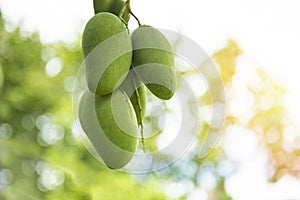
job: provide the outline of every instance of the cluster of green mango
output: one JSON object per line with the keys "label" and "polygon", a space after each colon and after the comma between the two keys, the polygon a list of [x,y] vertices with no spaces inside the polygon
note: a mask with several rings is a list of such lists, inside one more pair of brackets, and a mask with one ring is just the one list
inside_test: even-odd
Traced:
{"label": "cluster of green mango", "polygon": [[83,33],[82,42],[82,49],[85,60],[85,64],[86,80],[88,88],[82,96],[79,105],[79,119],[82,127],[103,161],[109,167],[115,169],[124,167],[132,158],[137,148],[138,136],[138,127],[143,128],[143,119],[145,114],[147,93],[147,88],[157,97],[164,100],[170,99],[173,95],[176,87],[176,74],[174,70],[174,56],[172,53],[172,46],[165,36],[158,30],[150,26],[141,25],[130,35],[127,24],[131,12],[130,6],[121,0],[94,0],[95,15],[87,23]]}

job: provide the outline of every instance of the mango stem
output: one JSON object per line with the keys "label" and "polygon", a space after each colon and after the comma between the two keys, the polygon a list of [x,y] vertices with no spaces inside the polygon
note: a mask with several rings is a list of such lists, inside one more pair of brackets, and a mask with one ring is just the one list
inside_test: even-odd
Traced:
{"label": "mango stem", "polygon": [[142,144],[143,152],[146,153],[146,148],[144,136],[144,129],[142,115],[142,108],[139,94],[138,89],[136,85],[136,81],[134,76],[133,81],[135,92],[137,96],[138,101],[139,113],[140,113],[139,118],[139,122],[140,122],[139,124],[141,128],[141,138],[142,136],[141,140]]}
{"label": "mango stem", "polygon": [[127,30],[128,28],[128,22],[125,20],[124,20],[123,16],[126,10],[127,7],[129,11],[131,10],[130,5],[130,0],[127,0],[122,7],[118,16],[121,20],[126,26]]}
{"label": "mango stem", "polygon": [[123,19],[123,16],[125,12],[126,8],[128,8],[129,13],[133,16],[138,23],[139,26],[141,26],[141,22],[140,21],[134,13],[132,12],[130,4],[130,0],[127,0],[124,4],[119,14],[119,17],[123,22],[124,23],[126,24],[126,27],[128,27],[128,23],[124,21],[126,20]]}
{"label": "mango stem", "polygon": [[131,10],[130,8],[129,12],[135,19],[138,23],[139,26],[141,26],[141,22],[140,21],[136,16]]}

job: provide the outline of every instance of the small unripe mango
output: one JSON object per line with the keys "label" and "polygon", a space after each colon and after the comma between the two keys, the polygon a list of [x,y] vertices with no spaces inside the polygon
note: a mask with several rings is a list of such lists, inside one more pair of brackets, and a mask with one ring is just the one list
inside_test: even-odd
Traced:
{"label": "small unripe mango", "polygon": [[[93,1],[95,14],[102,12],[109,12],[114,14],[118,16],[119,16],[120,13],[125,3],[125,1],[123,0],[95,0]],[[125,10],[123,17],[126,22],[128,22],[130,16],[128,6]]]}
{"label": "small unripe mango", "polygon": [[136,117],[132,106],[126,94],[118,89],[109,95],[96,95],[87,90],[81,98],[79,105],[79,120],[83,129],[99,155],[105,164],[109,167],[114,169],[118,169],[123,167],[130,162],[137,148],[137,135],[138,131]]}
{"label": "small unripe mango", "polygon": [[[123,0],[114,0],[112,4],[111,11],[112,12],[117,15],[119,15],[125,3],[125,1]],[[125,21],[128,22],[130,18],[129,8],[127,6],[124,11],[123,16],[122,16]]]}
{"label": "small unripe mango", "polygon": [[138,124],[139,126],[142,122],[143,117],[144,119],[146,109],[147,93],[145,85],[143,84],[134,72],[135,71],[131,70],[126,78],[120,87],[120,89],[124,91],[130,99],[131,102],[134,108]]}
{"label": "small unripe mango", "polygon": [[132,57],[132,48],[131,39],[127,29],[123,22],[116,16],[110,13],[103,12],[94,16],[87,24],[83,33],[82,42],[82,49],[85,60],[86,78],[88,87],[91,92],[103,95],[112,93],[114,89],[118,87],[125,78],[130,68]]}
{"label": "small unripe mango", "polygon": [[95,14],[102,12],[110,12],[110,8],[113,1],[114,0],[93,0],[93,2]]}
{"label": "small unripe mango", "polygon": [[175,65],[174,56],[172,52],[172,46],[166,37],[158,30],[152,27],[148,26],[141,26],[132,33],[132,42],[134,51],[133,56],[132,64],[136,73],[141,79],[152,93],[158,97],[164,100],[170,99],[173,95],[175,91],[176,87],[176,80]]}

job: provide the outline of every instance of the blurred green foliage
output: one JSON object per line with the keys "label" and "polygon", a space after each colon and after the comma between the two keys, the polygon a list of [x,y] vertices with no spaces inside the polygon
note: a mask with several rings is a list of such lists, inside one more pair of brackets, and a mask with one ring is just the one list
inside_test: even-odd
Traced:
{"label": "blurred green foliage", "polygon": [[[32,33],[28,36],[24,36],[23,30],[17,27],[13,30],[7,30],[5,21],[0,16],[0,200],[50,199],[94,200],[125,199],[188,199],[195,190],[205,190],[208,199],[217,200],[226,200],[232,198],[226,194],[224,184],[228,175],[222,169],[222,162],[227,159],[222,146],[218,146],[204,159],[199,159],[200,143],[210,127],[210,123],[204,123],[200,134],[195,142],[195,148],[185,153],[179,161],[162,170],[140,175],[121,172],[111,170],[104,166],[89,153],[74,134],[74,119],[72,107],[72,92],[76,74],[82,62],[82,54],[79,40],[71,44],[58,43],[54,44],[41,44],[38,34]],[[286,172],[299,177],[296,167],[299,163],[299,150],[286,151],[282,142],[284,128],[289,124],[282,101],[285,90],[265,73],[257,69],[257,76],[261,81],[263,87],[248,85],[248,89],[255,98],[256,109],[254,114],[246,124],[247,128],[252,129],[260,139],[260,144],[269,151],[270,165],[274,165],[274,174],[269,181],[276,181]],[[225,47],[213,54],[212,58],[219,67],[220,73],[226,89],[230,88],[237,71],[236,66],[236,60],[242,53],[235,41],[229,40]],[[210,92],[206,91],[198,101],[202,106],[212,106]],[[241,124],[240,119],[235,116],[227,115],[224,129],[232,125]],[[147,148],[151,151],[157,150],[157,143],[158,136],[150,138],[146,141]],[[146,116],[145,122],[151,124],[153,130],[158,130],[158,118]],[[279,132],[279,138],[277,142],[270,141],[269,131],[275,130]],[[213,183],[209,188],[205,188],[204,178],[210,174]],[[265,99],[273,100],[266,107],[260,108]],[[153,99],[149,96],[147,101],[151,104]]]}
{"label": "blurred green foliage", "polygon": [[[33,34],[29,37],[23,37],[21,29],[17,28],[11,32],[6,31],[4,19],[0,18],[0,65],[3,72],[4,83],[0,97],[0,200],[49,199],[165,199],[165,195],[153,184],[143,184],[128,174],[114,171],[105,167],[88,153],[74,136],[72,132],[73,117],[72,106],[72,86],[77,70],[81,63],[82,57],[79,41],[74,44],[64,44],[42,45],[37,34]],[[53,63],[62,67],[58,74],[54,76],[53,69],[59,69]]]}
{"label": "blurred green foliage", "polygon": [[[195,190],[206,190],[207,199],[214,200],[228,200],[232,198],[226,194],[224,184],[228,175],[222,169],[222,162],[227,159],[222,146],[218,146],[204,159],[199,159],[200,143],[205,138],[207,131],[210,127],[210,123],[204,123],[193,150],[186,152],[181,159],[165,169],[146,174],[130,174],[111,170],[104,166],[89,153],[74,134],[74,119],[72,107],[72,89],[77,71],[82,62],[82,54],[79,40],[71,44],[58,43],[54,44],[42,44],[37,33],[24,34],[24,30],[17,27],[13,30],[5,28],[7,24],[3,19],[0,12],[0,200],[59,199],[85,200],[134,199],[187,199]],[[254,131],[258,138],[261,146],[268,150],[270,166],[275,170],[269,181],[277,181],[285,172],[299,177],[300,150],[298,146],[288,151],[283,141],[285,128],[291,125],[287,116],[283,103],[284,89],[265,73],[258,70],[256,78],[260,80],[261,84],[257,86],[247,85],[247,89],[254,96],[255,108],[253,116],[244,124],[239,117],[227,114],[224,129],[233,125],[243,126]],[[235,41],[229,40],[226,46],[213,54],[212,58],[219,67],[220,74],[226,89],[230,89],[237,72],[236,60],[243,52]],[[108,11],[118,14],[124,1],[100,0],[94,0],[95,12]],[[202,106],[212,106],[211,94],[207,90],[198,101]],[[152,152],[157,150],[157,143],[158,136],[147,139],[147,148]],[[159,130],[158,124],[159,118],[146,116],[145,122],[151,125],[153,130]],[[211,175],[212,186],[207,188],[203,181],[207,175]],[[127,9],[124,17],[127,22],[129,18]],[[151,96],[147,100],[151,105]]]}
{"label": "blurred green foliage", "polygon": [[[217,161],[223,159],[222,149],[218,148],[204,160],[198,159],[197,148],[184,156],[181,160],[162,170],[147,174],[137,175],[114,171],[104,166],[87,151],[73,133],[74,120],[72,108],[72,88],[77,71],[82,61],[82,55],[79,40],[72,44],[41,44],[38,34],[33,33],[29,36],[22,36],[22,29],[17,27],[12,31],[5,30],[5,22],[0,16],[0,67],[3,86],[0,95],[0,199],[6,200],[47,199],[77,199],[84,200],[93,199],[97,200],[124,199],[186,199],[193,190],[199,188],[199,181],[203,172],[210,171],[216,178],[217,184],[209,193],[210,199],[230,199],[224,189],[224,178],[218,174],[217,170],[218,165]],[[169,197],[165,193],[165,189],[176,183],[192,185],[190,189],[178,194],[177,190],[171,191],[177,195]],[[149,147],[156,149],[155,140],[148,142]]]}

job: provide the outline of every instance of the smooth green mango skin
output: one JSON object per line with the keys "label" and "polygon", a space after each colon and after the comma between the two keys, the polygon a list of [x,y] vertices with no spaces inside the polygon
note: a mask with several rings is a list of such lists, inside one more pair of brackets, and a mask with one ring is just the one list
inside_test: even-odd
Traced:
{"label": "smooth green mango skin", "polygon": [[[82,48],[86,66],[86,77],[88,86],[91,92],[103,95],[112,93],[113,90],[120,85],[122,77],[128,73],[131,64],[132,56],[132,48],[131,39],[123,22],[116,16],[111,13],[103,12],[94,16],[87,24],[83,33],[82,40]],[[105,58],[114,58],[108,63],[108,67],[106,69]],[[104,71],[102,75],[96,75],[96,72],[101,72]]]}
{"label": "smooth green mango skin", "polygon": [[113,94],[104,96],[92,94],[89,90],[85,92],[82,97],[79,104],[79,120],[83,129],[99,155],[103,161],[109,168],[118,169],[123,167],[130,162],[137,148],[137,141],[138,128],[134,110],[126,94],[120,90],[118,88]]}
{"label": "smooth green mango skin", "polygon": [[96,14],[100,12],[110,12],[110,8],[113,1],[114,0],[93,0],[94,9],[95,13]]}
{"label": "smooth green mango skin", "polygon": [[147,98],[147,93],[145,85],[141,82],[134,72],[131,70],[126,78],[120,87],[120,89],[124,91],[130,98],[131,104],[133,105],[135,112],[137,120],[138,125],[140,125],[145,115]]}
{"label": "smooth green mango skin", "polygon": [[[123,0],[95,0],[93,1],[95,14],[102,12],[109,12],[114,14],[118,16],[121,11],[122,8],[125,3],[125,1]],[[129,20],[129,18],[130,16],[128,8],[127,8],[124,13],[124,19],[127,23]]]}
{"label": "smooth green mango skin", "polygon": [[173,95],[176,88],[176,79],[175,66],[174,55],[170,52],[172,52],[172,46],[165,36],[158,30],[152,27],[143,25],[136,29],[132,34],[132,42],[134,51],[133,56],[132,65],[136,67],[147,64],[140,70],[136,70],[137,74],[153,94],[161,99],[166,100],[170,99]]}

